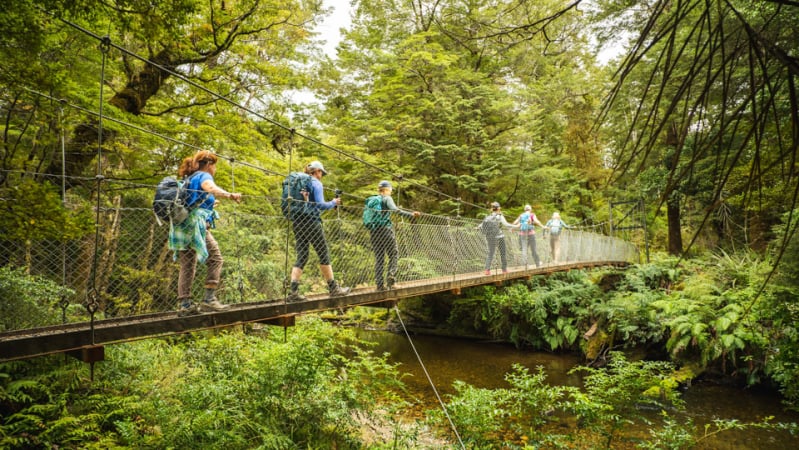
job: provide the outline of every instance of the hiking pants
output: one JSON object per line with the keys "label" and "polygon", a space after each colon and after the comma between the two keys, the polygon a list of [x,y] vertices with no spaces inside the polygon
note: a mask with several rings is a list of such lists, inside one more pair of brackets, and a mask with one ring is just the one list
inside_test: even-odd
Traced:
{"label": "hiking pants", "polygon": [[528,262],[527,255],[528,248],[530,249],[536,266],[540,266],[540,259],[536,249],[536,240],[534,234],[530,234],[526,235],[519,235],[519,240],[521,249],[522,263],[526,266]]}
{"label": "hiking pants", "polygon": [[293,266],[303,270],[309,257],[310,247],[312,245],[319,259],[319,265],[330,265],[331,261],[321,221],[311,218],[303,218],[293,222],[293,226],[295,237],[296,260]]}
{"label": "hiking pants", "polygon": [[491,264],[496,250],[498,247],[500,256],[502,271],[507,270],[507,255],[505,242],[504,237],[497,237],[487,236],[488,253],[485,265],[485,270],[490,270]]}
{"label": "hiking pants", "polygon": [[558,262],[560,257],[560,234],[550,234],[550,239],[551,257],[553,262]]}
{"label": "hiking pants", "polygon": [[384,287],[383,269],[386,255],[388,258],[388,269],[387,276],[395,278],[398,268],[398,248],[393,227],[382,226],[370,230],[371,245],[375,255],[375,279],[377,288]]}
{"label": "hiking pants", "polygon": [[[178,279],[178,299],[182,300],[191,298],[191,290],[196,271],[196,251],[190,248],[178,252],[180,268]],[[208,257],[205,262],[207,268],[205,285],[218,286],[221,280],[221,273],[223,262],[223,258],[217,242],[209,230],[206,230],[206,244],[208,252]]]}

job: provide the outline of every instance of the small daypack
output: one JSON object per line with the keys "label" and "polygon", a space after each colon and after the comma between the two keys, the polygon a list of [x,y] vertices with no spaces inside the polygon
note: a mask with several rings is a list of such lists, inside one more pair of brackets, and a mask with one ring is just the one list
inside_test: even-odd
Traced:
{"label": "small daypack", "polygon": [[520,230],[523,231],[529,231],[533,229],[532,218],[532,214],[530,213],[524,212],[520,217]]}
{"label": "small daypack", "polygon": [[171,222],[174,226],[183,223],[189,215],[190,211],[188,184],[188,180],[184,180],[178,181],[174,176],[168,176],[163,178],[156,188],[153,204],[153,210],[160,226],[164,222]]}
{"label": "small daypack", "polygon": [[383,197],[380,195],[375,195],[368,197],[365,201],[365,207],[363,213],[363,224],[369,229],[373,229],[378,227],[387,226],[391,224],[389,211],[384,211],[382,207],[383,205]]}
{"label": "small daypack", "polygon": [[284,216],[290,220],[295,220],[302,216],[307,216],[309,213],[309,206],[302,192],[310,193],[310,187],[312,179],[310,175],[303,172],[291,172],[284,180],[282,184],[281,205],[281,210]]}
{"label": "small daypack", "polygon": [[559,235],[561,231],[563,226],[563,222],[561,220],[553,221],[555,220],[551,221],[550,230],[549,230],[551,234],[555,236]]}
{"label": "small daypack", "polygon": [[481,224],[481,230],[485,236],[490,237],[497,237],[500,233],[500,225],[499,223],[500,219],[498,215],[493,215],[493,214],[486,217]]}

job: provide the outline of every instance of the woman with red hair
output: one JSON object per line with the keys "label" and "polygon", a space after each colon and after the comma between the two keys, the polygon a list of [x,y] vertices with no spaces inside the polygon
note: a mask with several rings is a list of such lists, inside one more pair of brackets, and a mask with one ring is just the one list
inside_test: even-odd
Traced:
{"label": "woman with red hair", "polygon": [[[180,224],[170,226],[169,248],[175,251],[180,264],[180,270],[178,280],[178,315],[183,316],[196,314],[205,311],[220,311],[230,307],[218,301],[215,294],[220,281],[223,259],[218,245],[209,228],[214,228],[215,215],[214,206],[219,198],[231,199],[237,202],[241,202],[241,193],[229,193],[215,184],[214,177],[217,167],[218,156],[209,151],[199,151],[195,155],[184,159],[179,169],[179,175],[188,185],[189,199],[187,203],[191,210],[188,218]],[[197,260],[207,265],[204,296],[202,302],[195,304],[191,297],[191,288],[194,280]]]}

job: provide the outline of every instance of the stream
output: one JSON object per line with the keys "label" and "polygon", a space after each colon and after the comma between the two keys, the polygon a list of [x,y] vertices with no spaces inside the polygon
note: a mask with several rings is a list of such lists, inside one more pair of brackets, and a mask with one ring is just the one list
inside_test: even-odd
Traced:
{"label": "stream", "polygon": [[[555,354],[517,349],[511,345],[437,336],[412,335],[413,343],[441,397],[446,402],[449,394],[454,394],[453,381],[459,380],[481,388],[508,387],[503,377],[517,363],[527,367],[533,373],[537,366],[544,366],[549,384],[581,386],[581,375],[567,373],[583,361],[579,356]],[[699,434],[701,427],[715,419],[736,419],[742,422],[762,421],[763,417],[773,417],[772,422],[799,423],[799,413],[784,410],[778,393],[761,389],[745,389],[708,382],[696,381],[682,393],[686,404],[685,412],[679,417],[692,419]],[[376,354],[389,353],[391,362],[400,363],[400,371],[409,375],[403,379],[411,394],[418,399],[420,411],[441,408],[408,340],[404,335],[383,331],[359,330],[359,337],[376,345],[372,349]],[[705,440],[696,448],[727,450],[772,449],[788,449],[799,448],[799,436],[793,436],[787,431],[748,429],[744,431],[725,431]],[[646,427],[639,432],[646,434]]]}

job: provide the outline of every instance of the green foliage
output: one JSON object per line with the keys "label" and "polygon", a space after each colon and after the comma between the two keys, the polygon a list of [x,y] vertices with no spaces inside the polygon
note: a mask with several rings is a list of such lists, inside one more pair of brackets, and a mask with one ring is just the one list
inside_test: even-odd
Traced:
{"label": "green foliage", "polygon": [[[453,386],[456,392],[448,404],[447,409],[463,441],[468,444],[468,448],[491,448],[492,444],[502,441],[502,433],[511,412],[507,410],[507,404],[510,400],[512,393],[503,389],[489,389],[477,388],[461,381],[456,381]],[[430,411],[430,416],[435,419],[441,420],[441,414],[438,410]]]}
{"label": "green foliage", "polygon": [[[586,326],[589,316],[589,306],[601,293],[582,271],[571,271],[563,274],[554,274],[547,278],[536,279],[529,285],[518,283],[511,285],[504,289],[496,289],[485,287],[471,291],[468,298],[455,300],[449,319],[450,324],[457,327],[470,327],[471,331],[484,332],[494,338],[507,339],[519,346],[529,346],[551,350],[577,349],[580,328]],[[482,295],[483,301],[476,301]]]}
{"label": "green foliage", "polygon": [[45,240],[62,242],[79,238],[93,230],[93,220],[87,209],[71,210],[64,207],[57,188],[49,183],[38,183],[30,179],[23,179],[12,187],[0,188],[0,198],[5,199],[4,206],[0,211],[0,239],[27,242]]}
{"label": "green foliage", "polygon": [[[327,104],[322,119],[338,142],[379,161],[404,177],[433,187],[466,203],[459,206],[425,194],[412,186],[402,192],[410,197],[415,208],[427,211],[463,212],[492,198],[509,205],[522,205],[535,198],[549,206],[576,208],[591,203],[590,180],[597,180],[602,172],[598,149],[591,137],[590,115],[595,105],[594,85],[585,82],[591,71],[584,40],[574,33],[580,16],[567,13],[558,15],[561,25],[550,30],[570,45],[558,45],[538,31],[537,21],[562,10],[560,2],[539,2],[518,8],[509,3],[475,2],[466,9],[455,3],[444,2],[427,12],[404,3],[380,0],[356,5],[352,28],[346,32],[335,65],[324,66],[326,77],[318,84]],[[361,173],[347,175],[348,184],[363,180]],[[531,35],[521,39],[513,30],[530,29]],[[554,45],[559,48],[554,55],[543,56]]]}
{"label": "green foliage", "polygon": [[[568,397],[574,393],[575,387],[551,386],[546,383],[546,374],[540,366],[533,375],[527,368],[514,364],[512,372],[506,374],[505,378],[510,387],[506,388],[489,389],[477,388],[461,381],[456,381],[453,386],[456,392],[448,402],[447,411],[464,443],[470,448],[495,448],[500,444],[513,446],[531,438],[535,441],[553,439],[542,430],[544,426],[552,421],[554,412],[563,410]],[[429,411],[429,416],[434,422],[443,423],[445,418],[440,410]]]}
{"label": "green foliage", "polygon": [[[454,383],[455,391],[446,408],[467,448],[624,448],[633,440],[637,441],[637,447],[651,449],[673,449],[690,448],[728,430],[763,429],[797,431],[797,423],[773,423],[771,418],[749,423],[725,419],[716,419],[702,427],[696,427],[690,419],[681,418],[685,407],[672,376],[675,367],[668,362],[645,361],[629,361],[622,353],[612,352],[609,365],[604,368],[580,367],[573,369],[573,373],[584,373],[583,388],[547,385],[545,372],[540,367],[534,374],[517,364],[505,377],[509,387],[493,389],[478,388],[459,381]],[[626,431],[627,425],[648,426],[650,438],[642,440]],[[448,427],[442,411],[430,411],[428,416],[443,429]],[[658,411],[662,420],[657,420],[649,411]],[[569,427],[575,418],[577,429]]]}
{"label": "green foliage", "polygon": [[[590,276],[580,271],[535,278],[529,283],[518,283],[501,288],[483,287],[468,291],[465,296],[452,300],[447,319],[450,328],[469,335],[480,334],[490,338],[510,341],[516,345],[548,350],[576,350],[581,347],[591,359],[604,357],[608,351],[619,347],[652,349],[657,355],[665,349],[674,363],[691,367],[694,376],[706,371],[739,377],[749,385],[757,384],[767,376],[779,384],[788,402],[794,406],[799,396],[799,335],[794,327],[799,317],[799,309],[791,287],[776,283],[761,291],[770,269],[766,262],[747,252],[730,254],[722,253],[705,262],[701,260],[683,260],[677,265],[675,259],[658,257],[650,264],[635,265],[618,272],[602,271]],[[585,343],[580,337],[590,329],[595,330]]]}
{"label": "green foliage", "polygon": [[93,448],[125,447],[130,448],[306,448],[361,448],[358,417],[368,418],[382,409],[384,415],[403,404],[396,394],[400,386],[395,368],[382,357],[372,355],[347,329],[337,329],[311,318],[292,330],[285,343],[280,332],[262,337],[235,332],[179,337],[172,342],[153,340],[110,347],[108,358],[97,370],[98,379],[91,383],[80,375],[85,369],[75,363],[59,368],[52,367],[57,360],[52,359],[33,370],[18,362],[0,366],[0,406],[3,418],[0,422],[0,446],[38,445],[77,446]]}
{"label": "green foliage", "polygon": [[0,331],[22,329],[55,324],[60,322],[62,311],[58,306],[61,299],[71,295],[72,291],[58,284],[44,278],[28,275],[24,269],[7,266],[1,266],[0,272]]}

